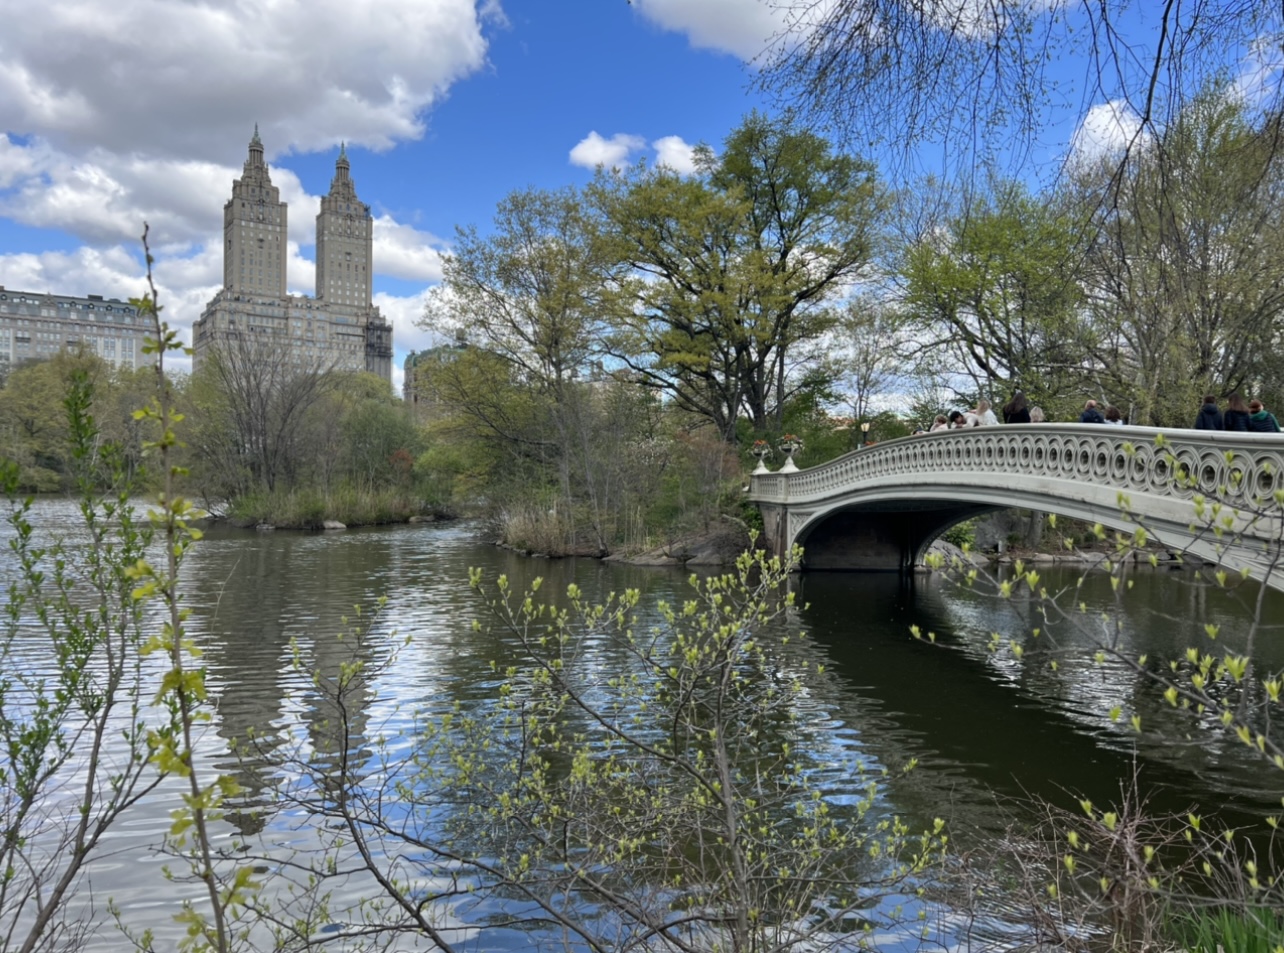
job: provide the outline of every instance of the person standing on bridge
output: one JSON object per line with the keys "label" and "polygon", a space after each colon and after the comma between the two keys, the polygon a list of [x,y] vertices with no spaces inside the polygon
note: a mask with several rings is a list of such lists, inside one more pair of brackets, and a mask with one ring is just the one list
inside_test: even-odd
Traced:
{"label": "person standing on bridge", "polygon": [[1227,431],[1245,432],[1249,430],[1248,422],[1251,412],[1248,406],[1238,392],[1232,392],[1228,398],[1227,406],[1223,414],[1223,428]]}
{"label": "person standing on bridge", "polygon": [[976,419],[978,426],[995,426],[999,425],[999,420],[992,410],[991,403],[985,399],[979,399],[976,410],[972,412]]}
{"label": "person standing on bridge", "polygon": [[1003,422],[1007,424],[1014,424],[1031,423],[1031,413],[1028,407],[1027,399],[1022,390],[1016,390],[1008,403],[1003,406],[1002,410]]}
{"label": "person standing on bridge", "polygon": [[1098,407],[1096,400],[1089,399],[1085,404],[1084,409],[1079,418],[1079,423],[1104,424],[1105,419]]}
{"label": "person standing on bridge", "polygon": [[1250,415],[1247,423],[1249,432],[1280,432],[1280,427],[1275,417],[1269,412],[1265,410],[1264,406],[1260,400],[1254,399],[1249,402]]}
{"label": "person standing on bridge", "polygon": [[1215,430],[1219,431],[1224,429],[1223,416],[1217,405],[1216,399],[1213,395],[1204,396],[1204,401],[1197,415],[1194,425],[1194,429],[1201,430]]}

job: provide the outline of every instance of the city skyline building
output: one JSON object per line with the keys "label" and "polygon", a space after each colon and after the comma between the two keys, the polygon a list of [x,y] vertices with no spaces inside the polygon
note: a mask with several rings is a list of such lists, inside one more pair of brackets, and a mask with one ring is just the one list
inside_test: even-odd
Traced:
{"label": "city skyline building", "polygon": [[153,330],[151,322],[130,303],[94,294],[79,296],[7,289],[0,284],[0,378],[24,361],[49,359],[62,349],[83,347],[119,368],[133,370],[144,364],[143,344],[147,334]]}
{"label": "city skyline building", "polygon": [[260,347],[301,367],[320,369],[365,370],[392,383],[392,328],[372,302],[373,218],[369,206],[358,198],[345,148],[342,144],[329,191],[323,198],[316,220],[316,297],[287,293],[288,207],[273,184],[256,125],[241,176],[233,181],[232,194],[224,207],[224,283],[193,325],[194,369],[221,347]]}

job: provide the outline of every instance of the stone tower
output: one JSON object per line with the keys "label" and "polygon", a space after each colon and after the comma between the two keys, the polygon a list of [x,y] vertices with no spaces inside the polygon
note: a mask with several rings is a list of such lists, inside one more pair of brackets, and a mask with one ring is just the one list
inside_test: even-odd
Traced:
{"label": "stone tower", "polygon": [[232,198],[224,205],[224,288],[232,293],[281,297],[286,295],[287,205],[280,200],[279,189],[272,185],[256,124],[241,177],[233,182]]}
{"label": "stone tower", "polygon": [[361,203],[356,194],[345,149],[342,145],[329,193],[321,199],[321,208],[316,221],[316,296],[326,306],[343,306],[361,309],[370,308],[372,298],[372,237],[373,221],[369,206]]}

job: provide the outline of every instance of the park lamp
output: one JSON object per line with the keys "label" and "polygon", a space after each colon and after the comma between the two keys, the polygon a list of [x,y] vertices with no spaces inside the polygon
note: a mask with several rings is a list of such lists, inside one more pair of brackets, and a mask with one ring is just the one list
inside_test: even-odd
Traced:
{"label": "park lamp", "polygon": [[861,423],[860,427],[861,433],[861,446],[863,447],[867,445],[868,441],[868,436],[870,428],[870,422],[866,421]]}

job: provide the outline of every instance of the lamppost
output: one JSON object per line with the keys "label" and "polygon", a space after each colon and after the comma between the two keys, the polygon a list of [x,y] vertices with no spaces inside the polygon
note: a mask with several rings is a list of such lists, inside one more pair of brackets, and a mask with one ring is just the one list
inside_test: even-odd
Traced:
{"label": "lamppost", "polygon": [[866,421],[861,423],[860,427],[861,431],[861,449],[865,448],[868,443],[868,438],[870,427],[870,422]]}

